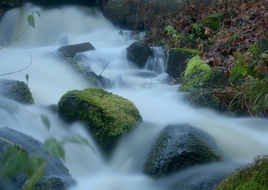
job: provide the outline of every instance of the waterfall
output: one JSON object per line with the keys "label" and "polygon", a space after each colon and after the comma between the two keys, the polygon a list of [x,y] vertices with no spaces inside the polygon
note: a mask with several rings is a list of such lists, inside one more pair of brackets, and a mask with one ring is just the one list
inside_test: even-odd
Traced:
{"label": "waterfall", "polygon": [[154,71],[159,74],[164,73],[165,73],[166,69],[166,62],[165,57],[164,47],[153,47],[153,56],[150,57],[147,61],[145,67],[145,69]]}
{"label": "waterfall", "polygon": [[[253,160],[255,156],[268,153],[268,120],[256,118],[228,118],[205,108],[192,108],[184,102],[185,93],[177,92],[178,85],[171,85],[160,82],[166,77],[164,51],[161,47],[154,47],[154,56],[148,61],[144,70],[138,69],[126,59],[126,48],[137,40],[137,36],[133,36],[130,31],[124,31],[112,25],[98,10],[75,6],[69,6],[47,9],[26,3],[23,7],[10,10],[4,16],[0,24],[0,39],[1,45],[15,38],[21,33],[27,24],[27,15],[37,10],[42,17],[36,16],[36,28],[30,28],[17,40],[9,46],[0,50],[0,79],[12,79],[27,82],[25,76],[29,75],[28,85],[35,100],[35,104],[28,106],[9,100],[3,100],[16,107],[16,112],[9,112],[4,109],[0,109],[0,127],[7,126],[36,138],[42,142],[49,137],[60,138],[69,134],[78,134],[87,138],[96,151],[95,154],[90,148],[79,145],[66,145],[66,160],[65,165],[78,183],[69,190],[83,190],[87,189],[100,190],[167,190],[177,181],[174,175],[161,180],[152,179],[142,173],[142,167],[151,143],[158,133],[168,124],[188,124],[203,130],[213,137],[225,154],[232,159],[234,163],[247,163]],[[73,44],[90,42],[97,50],[81,53],[75,57],[78,63],[85,67],[90,67],[97,75],[102,72],[102,76],[114,80],[119,77],[130,87],[126,88],[112,88],[106,90],[132,101],[140,111],[144,122],[129,134],[126,138],[122,139],[109,162],[105,161],[90,134],[84,130],[83,126],[79,123],[68,125],[60,120],[58,116],[46,109],[48,105],[57,104],[61,96],[69,90],[86,88],[90,87],[86,80],[80,75],[67,66],[56,56],[57,49],[63,44]],[[40,119],[40,114],[47,115],[51,123],[51,129],[47,132]],[[187,176],[195,172],[199,172],[201,168],[194,168],[190,171],[181,172],[175,176]],[[234,169],[234,167],[219,164],[212,167]],[[148,77],[141,76],[136,72],[150,72]],[[8,74],[26,67],[30,63],[32,64],[25,70],[12,74]],[[158,84],[156,85],[143,85],[145,84]],[[109,61],[107,68],[103,70]]]}

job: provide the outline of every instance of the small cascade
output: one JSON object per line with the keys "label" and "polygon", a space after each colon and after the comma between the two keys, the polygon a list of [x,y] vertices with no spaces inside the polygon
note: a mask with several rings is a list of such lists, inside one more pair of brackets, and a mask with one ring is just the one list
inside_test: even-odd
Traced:
{"label": "small cascade", "polygon": [[153,47],[153,56],[148,59],[147,61],[144,69],[153,71],[159,74],[165,73],[166,69],[166,59],[165,52],[163,47]]}

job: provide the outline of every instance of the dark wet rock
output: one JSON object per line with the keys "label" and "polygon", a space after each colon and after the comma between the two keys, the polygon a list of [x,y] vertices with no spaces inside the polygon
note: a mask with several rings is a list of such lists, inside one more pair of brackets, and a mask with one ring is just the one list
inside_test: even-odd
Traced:
{"label": "dark wet rock", "polygon": [[182,170],[191,167],[202,164],[215,162],[222,161],[223,154],[216,144],[214,140],[208,135],[204,132],[188,125],[184,124],[185,125],[169,125],[161,132],[156,141],[153,145],[145,163],[144,168],[144,173],[154,178],[159,178]]}
{"label": "dark wet rock", "polygon": [[16,101],[21,103],[28,104],[33,104],[34,102],[31,92],[27,84],[23,82],[14,80],[3,79],[1,80],[0,81],[0,96],[2,96]]}
{"label": "dark wet rock", "polygon": [[136,65],[141,68],[145,68],[144,67],[149,57],[153,55],[153,51],[147,44],[140,42],[134,42],[134,43],[130,45],[127,49],[127,56],[128,60],[132,62]]}
{"label": "dark wet rock", "polygon": [[[30,154],[35,154],[38,156],[42,157],[47,160],[45,167],[45,172],[43,176],[36,186],[37,190],[46,189],[65,189],[74,183],[74,179],[71,176],[67,168],[63,164],[60,159],[55,158],[50,155],[44,148],[42,143],[35,139],[31,137],[20,132],[14,130],[7,127],[0,127],[0,137],[1,137],[10,141],[21,148],[26,151]],[[20,173],[9,179],[13,190],[20,190],[25,182],[26,182],[27,178],[26,174],[24,173]],[[2,162],[3,155],[7,149],[11,145],[4,141],[0,140],[0,159]]]}
{"label": "dark wet rock", "polygon": [[67,45],[59,47],[58,51],[62,53],[64,57],[73,57],[77,54],[76,53],[86,52],[85,51],[95,50],[94,46],[88,42],[83,43],[71,45]]}

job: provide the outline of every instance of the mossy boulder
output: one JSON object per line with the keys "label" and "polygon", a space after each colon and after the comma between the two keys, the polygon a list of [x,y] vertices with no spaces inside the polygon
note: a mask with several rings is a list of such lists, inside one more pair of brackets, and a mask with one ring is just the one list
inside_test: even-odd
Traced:
{"label": "mossy boulder", "polygon": [[96,88],[88,88],[83,90],[74,90],[70,91],[63,95],[58,103],[58,109],[59,115],[63,118],[68,121],[82,121],[88,128],[99,145],[107,156],[110,154],[120,137],[138,124],[142,119],[141,115],[135,105],[130,101],[122,97],[113,94],[106,91],[102,89]]}
{"label": "mossy boulder", "polygon": [[268,177],[267,179],[268,173],[268,159],[267,155],[262,157],[257,157],[253,163],[246,165],[238,169],[231,175],[224,180],[215,190],[227,190],[231,189],[244,190],[264,190],[268,189]]}
{"label": "mossy boulder", "polygon": [[191,49],[185,48],[173,48],[168,52],[167,71],[166,71],[168,75],[176,79],[177,79],[181,78],[186,68],[187,64],[187,60],[191,59],[192,58],[196,55],[200,53],[198,50]]}
{"label": "mossy boulder", "polygon": [[170,125],[166,127],[159,135],[156,141],[153,145],[149,153],[146,161],[144,167],[144,173],[154,178],[157,178],[165,176],[190,167],[202,164],[207,163],[222,161],[222,157],[220,155],[220,150],[217,146],[214,140],[208,135],[204,132],[188,125],[184,124],[185,125]]}
{"label": "mossy boulder", "polygon": [[223,111],[222,104],[219,99],[215,93],[214,89],[229,87],[231,85],[229,81],[227,76],[223,72],[216,70],[212,70],[209,65],[204,62],[199,56],[194,56],[188,63],[184,75],[184,79],[181,86],[179,87],[179,91],[191,92],[186,95],[185,99],[191,105],[195,107],[208,107],[218,111]]}
{"label": "mossy boulder", "polygon": [[34,100],[30,90],[27,84],[23,82],[14,80],[13,80],[4,79],[0,80],[0,96],[2,96],[16,101],[21,103],[28,104],[33,104],[34,102]]}

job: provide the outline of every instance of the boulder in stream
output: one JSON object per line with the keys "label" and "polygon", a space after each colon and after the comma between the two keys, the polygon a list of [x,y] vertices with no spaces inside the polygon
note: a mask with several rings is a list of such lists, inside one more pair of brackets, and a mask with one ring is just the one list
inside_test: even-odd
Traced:
{"label": "boulder in stream", "polygon": [[58,110],[61,117],[67,121],[81,121],[84,123],[100,146],[106,156],[109,156],[119,139],[124,134],[137,125],[142,119],[141,115],[135,105],[130,101],[124,98],[108,92],[102,89],[98,88],[89,88],[82,90],[75,90],[69,91],[63,95],[58,103]]}
{"label": "boulder in stream", "polygon": [[[43,158],[47,161],[45,165],[45,169],[44,174],[39,182],[35,186],[34,190],[39,190],[43,189],[52,190],[56,189],[59,190],[65,190],[75,182],[71,176],[68,169],[64,166],[61,160],[50,155],[44,148],[43,144],[37,140],[27,135],[9,128],[7,127],[0,127],[0,135],[1,139],[0,140],[0,161],[2,164],[3,156],[6,151],[11,145],[2,139],[12,142],[15,146],[19,147],[23,150],[27,151],[31,155],[35,155]],[[22,185],[27,181],[27,176],[25,172],[21,172],[14,176],[15,177],[5,179],[0,176],[0,187],[3,186],[8,189],[18,190],[22,189]]]}
{"label": "boulder in stream", "polygon": [[147,44],[140,42],[134,42],[128,47],[127,48],[127,56],[128,60],[129,60],[139,67],[142,68],[144,67],[149,57],[153,55],[153,51]]}
{"label": "boulder in stream", "polygon": [[14,100],[21,103],[28,104],[33,104],[34,102],[34,98],[33,100],[32,94],[27,84],[24,82],[13,80],[6,79],[2,79],[1,81],[0,79],[0,96]]}
{"label": "boulder in stream", "polygon": [[217,162],[223,160],[220,149],[217,146],[214,140],[208,135],[204,132],[188,125],[184,124],[185,125],[169,125],[161,132],[156,141],[153,145],[145,163],[144,168],[144,173],[154,178],[159,178],[182,170],[190,167],[207,163]]}

